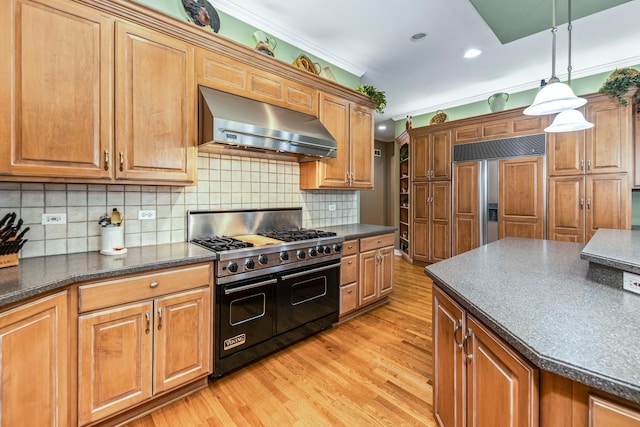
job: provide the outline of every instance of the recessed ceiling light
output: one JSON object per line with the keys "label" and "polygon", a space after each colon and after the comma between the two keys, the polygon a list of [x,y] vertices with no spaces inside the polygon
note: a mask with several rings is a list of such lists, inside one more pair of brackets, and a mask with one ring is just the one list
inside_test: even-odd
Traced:
{"label": "recessed ceiling light", "polygon": [[428,35],[425,33],[419,32],[421,33],[416,33],[411,36],[410,39],[412,42],[416,42],[421,40],[425,38]]}
{"label": "recessed ceiling light", "polygon": [[473,48],[468,50],[467,50],[464,55],[464,58],[473,58],[479,56],[482,52],[482,51],[478,49]]}
{"label": "recessed ceiling light", "polygon": [[385,130],[387,129],[386,125],[379,125],[378,128],[378,130]]}

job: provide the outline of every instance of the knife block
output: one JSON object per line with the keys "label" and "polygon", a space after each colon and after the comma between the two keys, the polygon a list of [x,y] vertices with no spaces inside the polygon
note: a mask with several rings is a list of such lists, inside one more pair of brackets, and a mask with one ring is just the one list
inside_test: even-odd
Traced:
{"label": "knife block", "polygon": [[[1,255],[0,258],[0,268],[15,266],[19,264],[19,257],[18,253],[13,253],[15,254]],[[8,241],[15,240],[13,239],[12,239]]]}

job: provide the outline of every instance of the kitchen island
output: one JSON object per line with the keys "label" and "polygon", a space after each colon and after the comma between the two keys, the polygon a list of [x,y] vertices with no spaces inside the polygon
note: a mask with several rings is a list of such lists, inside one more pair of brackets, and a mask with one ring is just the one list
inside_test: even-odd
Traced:
{"label": "kitchen island", "polygon": [[[588,278],[589,262],[581,258],[583,244],[531,239],[506,238],[438,263],[425,267],[425,273],[434,280],[434,296],[438,287],[469,316],[476,319],[524,358],[540,371],[541,420],[544,420],[545,392],[559,394],[551,384],[568,381],[564,388],[571,390],[570,380],[627,400],[631,403],[640,403],[640,370],[636,362],[640,359],[640,345],[635,328],[640,308],[640,296],[617,288],[596,282]],[[456,329],[452,335],[457,343],[463,340]],[[437,334],[436,313],[434,313],[434,341]],[[537,375],[533,380],[533,387],[538,390]]]}

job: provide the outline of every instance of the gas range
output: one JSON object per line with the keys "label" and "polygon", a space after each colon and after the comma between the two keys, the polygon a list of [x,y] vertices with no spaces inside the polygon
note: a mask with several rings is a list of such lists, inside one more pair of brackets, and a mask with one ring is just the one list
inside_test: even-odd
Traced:
{"label": "gas range", "polygon": [[190,242],[216,252],[217,258],[215,273],[217,284],[224,284],[234,280],[242,280],[305,266],[311,266],[320,262],[333,260],[341,258],[342,243],[345,239],[331,232],[301,228],[302,216],[302,208],[286,209],[228,211],[188,211],[188,237]]}

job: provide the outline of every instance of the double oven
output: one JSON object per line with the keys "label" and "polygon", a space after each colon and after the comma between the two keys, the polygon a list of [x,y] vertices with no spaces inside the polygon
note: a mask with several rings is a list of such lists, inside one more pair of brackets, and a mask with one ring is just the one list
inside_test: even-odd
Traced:
{"label": "double oven", "polygon": [[230,211],[218,212],[190,211],[188,215],[189,241],[216,252],[215,280],[214,369],[214,376],[219,377],[237,368],[330,326],[338,320],[341,251],[343,238],[323,231],[300,228],[302,212],[298,209],[290,209]]}

